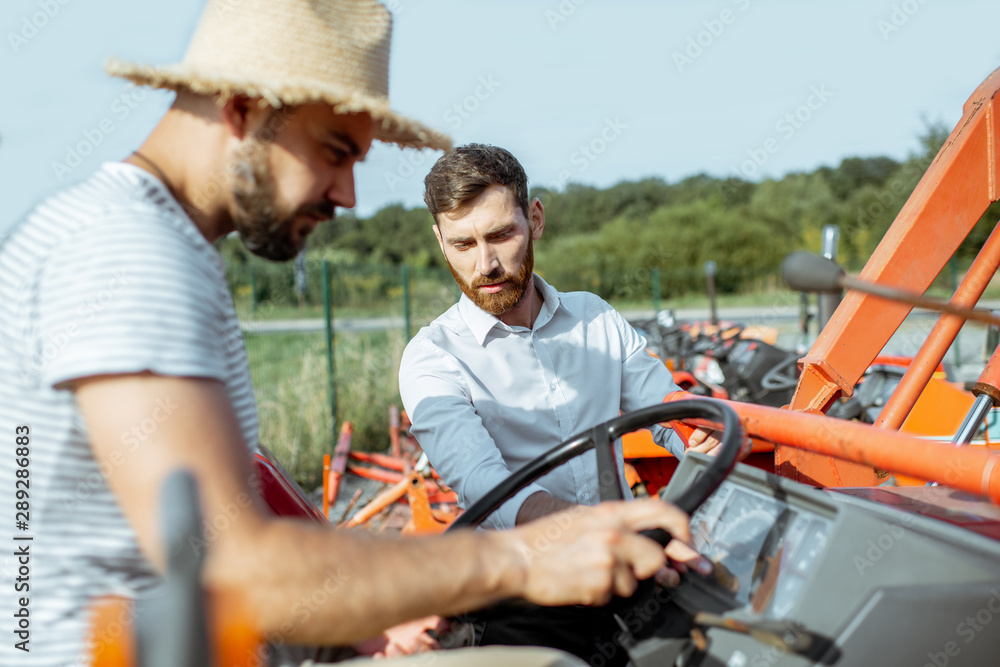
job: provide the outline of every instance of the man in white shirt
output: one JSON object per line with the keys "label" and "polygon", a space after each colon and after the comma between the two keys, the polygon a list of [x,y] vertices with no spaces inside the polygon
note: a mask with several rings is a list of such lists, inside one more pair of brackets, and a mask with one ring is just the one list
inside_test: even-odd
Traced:
{"label": "man in white shirt", "polygon": [[[471,143],[441,157],[425,179],[425,201],[436,222],[433,229],[445,258],[463,294],[458,303],[417,334],[405,349],[400,370],[400,391],[414,435],[445,482],[455,490],[463,507],[470,506],[503,479],[556,444],[620,414],[657,404],[678,388],[665,366],[646,352],[644,339],[605,301],[588,292],[560,293],[533,272],[533,242],[543,236],[544,208],[538,199],[528,200],[526,173],[513,155],[501,148]],[[596,457],[588,455],[573,459],[519,492],[485,523],[492,528],[509,528],[576,504],[591,505],[599,501]],[[608,616],[568,608],[564,622],[548,608],[536,617],[488,621],[482,643],[545,643],[589,659],[617,628]],[[652,426],[653,439],[679,458],[686,446],[672,429]],[[719,442],[699,430],[692,443],[701,451],[711,451]],[[610,664],[624,664],[624,651],[603,658]],[[620,464],[620,486],[628,490]],[[614,444],[621,464],[621,441]]]}
{"label": "man in white shirt", "polygon": [[[634,531],[658,526],[689,542],[687,517],[664,503],[605,504],[563,523],[563,538],[536,549],[556,517],[503,533],[467,533],[403,541],[336,531],[324,526],[273,517],[256,498],[249,453],[257,446],[257,416],[240,330],[214,240],[236,230],[251,251],[274,260],[292,259],[316,224],[355,204],[353,169],[376,139],[402,146],[447,148],[447,138],[390,110],[387,97],[390,14],[374,0],[210,0],[182,64],[159,68],[114,63],[110,70],[137,83],[175,90],[177,99],[141,147],[121,163],[109,163],[84,182],[45,201],[0,242],[0,429],[24,453],[0,457],[0,476],[11,490],[19,479],[31,495],[20,538],[30,541],[33,571],[23,590],[31,609],[18,640],[0,646],[0,664],[30,665],[86,664],[87,609],[96,595],[139,596],[160,581],[166,564],[159,509],[163,481],[178,468],[191,472],[197,483],[205,525],[222,526],[205,548],[202,580],[207,588],[240,591],[259,632],[279,643],[344,646],[373,637],[392,625],[431,614],[451,614],[515,596],[543,604],[597,604],[613,594],[626,594],[665,564],[662,548]],[[489,661],[489,654],[437,657],[440,665]],[[2,577],[11,590],[20,566],[6,560]],[[5,596],[0,611],[10,620],[15,596]],[[533,664],[556,665],[552,654],[530,658]],[[12,526],[16,507],[12,493],[5,506]],[[318,603],[315,592],[336,590]]]}

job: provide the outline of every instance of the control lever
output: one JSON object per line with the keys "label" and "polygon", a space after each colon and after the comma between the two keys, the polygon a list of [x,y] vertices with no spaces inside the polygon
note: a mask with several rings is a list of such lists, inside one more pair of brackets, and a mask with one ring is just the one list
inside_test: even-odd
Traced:
{"label": "control lever", "polygon": [[692,638],[699,651],[707,650],[707,639],[702,630],[713,628],[747,635],[761,642],[787,652],[800,655],[821,664],[834,664],[841,658],[841,652],[830,639],[808,630],[798,622],[781,620],[764,620],[752,622],[742,621],[705,612],[696,612],[693,618]]}
{"label": "control lever", "polygon": [[792,252],[783,260],[781,270],[783,279],[788,286],[796,291],[826,293],[846,289],[869,294],[884,299],[903,303],[921,308],[954,315],[970,320],[1000,325],[1000,318],[990,311],[956,305],[949,302],[881,284],[873,283],[848,276],[841,267],[831,260],[803,251]]}

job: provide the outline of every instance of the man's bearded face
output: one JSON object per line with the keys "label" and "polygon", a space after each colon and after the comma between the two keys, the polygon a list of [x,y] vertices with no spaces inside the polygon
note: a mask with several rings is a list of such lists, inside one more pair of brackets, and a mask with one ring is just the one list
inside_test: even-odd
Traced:
{"label": "man's bearded face", "polygon": [[295,210],[288,210],[278,205],[276,181],[271,171],[268,159],[270,148],[268,143],[253,136],[248,136],[237,150],[232,171],[233,218],[234,226],[246,248],[258,256],[275,261],[287,261],[294,258],[305,245],[306,236],[311,230],[311,226],[296,226],[295,221],[306,216],[318,216],[324,219],[333,219],[335,210],[333,202],[304,205]]}
{"label": "man's bearded face", "polygon": [[[470,298],[476,306],[498,318],[513,309],[523,300],[532,277],[533,265],[533,243],[529,232],[525,253],[516,272],[514,273],[499,271],[486,276],[479,275],[469,283],[460,276],[449,261],[449,268],[464,294]],[[496,284],[502,282],[507,282],[500,292],[492,293],[484,292],[481,288],[486,285]]]}

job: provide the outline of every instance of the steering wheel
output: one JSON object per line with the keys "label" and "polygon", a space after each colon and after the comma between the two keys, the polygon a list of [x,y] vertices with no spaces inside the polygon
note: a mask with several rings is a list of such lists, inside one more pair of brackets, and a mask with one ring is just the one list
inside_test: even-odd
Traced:
{"label": "steering wheel", "polygon": [[[615,440],[625,434],[660,422],[679,419],[702,418],[722,424],[724,431],[720,450],[708,466],[672,503],[690,515],[711,495],[736,464],[744,439],[744,431],[737,415],[727,404],[711,399],[690,399],[656,405],[623,415],[601,424],[562,443],[525,465],[487,493],[455,521],[447,530],[478,526],[507,500],[527,485],[559,465],[592,449],[596,448],[600,501],[623,500],[624,494],[619,484],[618,465],[613,446]],[[640,582],[631,598],[614,598],[608,607],[623,617],[638,609],[648,610],[647,602],[656,596],[658,585],[649,579]],[[649,614],[647,610],[637,616],[646,620],[638,626],[629,628],[635,640],[646,638],[654,632],[669,607],[657,601],[654,607],[660,609],[659,614]],[[516,613],[523,601],[507,600],[490,606],[494,613]],[[665,547],[671,540],[670,534],[661,528],[639,532]]]}
{"label": "steering wheel", "polygon": [[[592,449],[596,449],[600,497],[601,501],[622,500],[624,495],[619,483],[618,464],[613,447],[613,442],[624,434],[665,421],[681,419],[700,418],[722,423],[724,433],[720,450],[706,470],[678,495],[672,503],[690,515],[710,496],[732,469],[738,458],[744,439],[744,433],[737,414],[726,404],[710,399],[690,399],[656,405],[625,414],[598,425],[558,445],[522,467],[487,493],[449,526],[449,530],[478,526],[493,512],[524,487],[561,464]],[[641,533],[665,545],[671,538],[666,531],[657,529]]]}
{"label": "steering wheel", "polygon": [[[761,387],[766,390],[772,392],[784,391],[793,388],[797,385],[799,378],[795,371],[797,370],[795,365],[798,360],[798,355],[790,354],[786,359],[780,362],[767,371],[761,379]],[[791,374],[787,373],[791,368]]]}

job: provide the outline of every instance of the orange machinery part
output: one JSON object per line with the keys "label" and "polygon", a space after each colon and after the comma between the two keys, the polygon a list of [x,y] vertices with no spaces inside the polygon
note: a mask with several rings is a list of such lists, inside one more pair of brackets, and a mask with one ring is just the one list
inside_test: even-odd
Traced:
{"label": "orange machinery part", "polygon": [[[411,463],[405,458],[373,452],[361,452],[351,451],[349,455],[351,459],[373,464],[381,467],[400,472],[406,472],[412,467]],[[431,469],[431,474],[434,478],[441,479],[435,470]]]}
{"label": "orange machinery part", "polygon": [[327,505],[335,503],[339,490],[339,484],[347,466],[348,454],[350,450],[353,430],[352,422],[345,421],[341,429],[341,433],[335,448],[332,462],[324,480],[324,496]]}
{"label": "orange machinery part", "polygon": [[984,394],[988,395],[992,399],[994,408],[1000,404],[1000,347],[993,353],[972,390],[977,396]]}
{"label": "orange machinery part", "polygon": [[322,511],[324,516],[329,518],[329,508],[330,504],[329,499],[330,473],[330,465],[331,459],[329,454],[324,454],[323,461],[323,470]]}
{"label": "orange machinery part", "polygon": [[[944,441],[950,441],[974,403],[974,397],[969,392],[959,388],[952,383],[932,377],[927,383],[899,430],[913,435],[935,437]],[[880,427],[876,421],[875,427]]]}
{"label": "orange machinery part", "polygon": [[[626,462],[626,465],[633,465],[646,490],[651,496],[659,493],[660,489],[668,485],[680,462],[672,456],[667,456],[636,459]],[[770,448],[766,451],[756,451],[743,460],[745,464],[755,467],[770,473],[774,471],[772,451],[768,443],[764,443]],[[754,445],[761,444],[759,440]]]}
{"label": "orange machinery part", "polygon": [[[656,495],[662,487],[667,485],[679,463],[668,451],[656,444],[648,430],[642,429],[622,436],[623,454],[626,464],[627,474],[630,466],[639,477],[650,495]],[[744,460],[746,464],[774,473],[773,456],[774,445],[770,442],[754,438],[752,453]],[[694,429],[688,425],[680,422],[672,422],[671,426],[684,442],[688,441]],[[635,485],[625,474],[630,487]]]}
{"label": "orange machinery part", "polygon": [[89,634],[90,640],[88,649],[92,667],[134,667],[136,663],[136,644],[134,628],[135,611],[133,599],[112,596],[100,599],[94,603],[91,614]]}
{"label": "orange machinery part", "polygon": [[[944,313],[939,318],[893,393],[883,408],[875,424],[880,427],[896,429],[900,428],[918,403],[918,398],[935,370],[940,364],[964,323],[965,319]],[[973,307],[982,295],[1000,264],[1000,226],[996,226],[958,287],[950,303],[960,306]],[[940,408],[934,412],[941,412]]]}
{"label": "orange machinery part", "polygon": [[[1000,109],[995,98],[1000,88],[1000,68],[986,78],[964,105],[963,116],[907,201],[859,276],[863,280],[923,293],[945,265],[992,201],[1000,199],[1000,175],[996,168],[996,156],[1000,154]],[[791,404],[793,411],[824,412],[840,395],[850,395],[859,378],[907,316],[912,307],[850,291],[801,363],[802,374]],[[783,476],[825,486],[872,486],[880,481],[871,466],[837,460],[816,451],[808,451],[778,442],[775,452],[776,471]]]}
{"label": "orange machinery part", "polygon": [[[690,372],[682,370],[672,370],[668,364],[674,383],[682,389],[687,390],[699,385],[699,380]],[[728,396],[725,390],[718,386],[710,383],[703,378],[700,383],[710,389],[713,398],[727,398]]]}
{"label": "orange machinery part", "polygon": [[[406,474],[372,467],[356,466],[348,465],[348,471],[361,477],[389,484],[395,484],[406,478]],[[443,485],[430,480],[425,480],[425,486],[431,497],[431,503],[456,502],[454,492]]]}
{"label": "orange machinery part", "polygon": [[[857,422],[829,418],[824,415],[799,412],[745,403],[722,401],[737,412],[746,432],[753,437],[768,440],[779,446],[793,448],[833,459],[848,461],[872,471],[874,478],[876,468],[921,479],[938,481],[950,487],[988,497],[995,504],[1000,504],[1000,456],[980,447],[956,447],[950,444],[923,439]],[[675,392],[667,396],[666,401],[697,398],[687,392]],[[829,486],[806,478],[799,481],[819,486]]]}
{"label": "orange machinery part", "polygon": [[[210,630],[208,635],[214,657],[212,664],[217,667],[251,667],[262,663],[264,652],[263,642],[248,606],[240,593],[215,591],[205,596],[206,611]],[[135,623],[136,613],[134,600],[116,596],[109,596],[97,600],[93,605],[90,621],[88,649],[92,667],[137,667],[137,651],[135,635]]]}
{"label": "orange machinery part", "polygon": [[367,505],[359,510],[356,514],[343,524],[342,527],[347,528],[352,528],[360,525],[368,521],[387,508],[399,500],[406,496],[410,481],[408,477],[403,477],[391,487],[384,490]]}
{"label": "orange machinery part", "polygon": [[400,472],[406,471],[409,465],[403,458],[395,455],[389,455],[372,452],[364,452],[350,451],[350,458],[367,463],[372,463],[381,467]]}
{"label": "orange machinery part", "polygon": [[411,510],[411,518],[403,529],[403,534],[431,534],[443,532],[457,516],[457,512],[445,515],[432,509],[431,502],[426,489],[423,476],[414,471],[408,477],[409,485],[407,491],[408,504]]}

